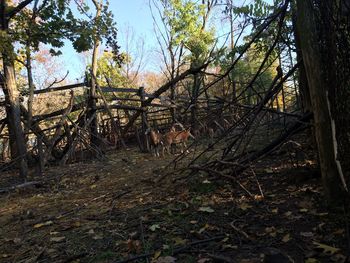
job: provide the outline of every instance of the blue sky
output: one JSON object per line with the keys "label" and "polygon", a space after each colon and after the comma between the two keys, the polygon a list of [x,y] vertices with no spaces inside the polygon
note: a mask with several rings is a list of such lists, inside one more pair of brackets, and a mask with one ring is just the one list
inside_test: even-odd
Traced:
{"label": "blue sky", "polygon": [[153,29],[153,21],[148,4],[149,0],[112,0],[110,3],[110,9],[113,13],[119,30],[119,39],[121,47],[124,45],[122,35],[122,31],[126,26],[130,26],[135,32],[136,36],[143,36],[146,38],[148,45],[155,45],[156,43],[154,36]]}
{"label": "blue sky", "polygon": [[[158,48],[158,44],[155,35],[153,27],[153,20],[149,6],[149,0],[110,0],[110,5],[109,7],[113,14],[119,31],[118,36],[119,45],[121,46],[121,51],[125,51],[125,44],[123,40],[124,32],[127,27],[131,27],[134,32],[135,41],[138,37],[142,37],[146,43],[146,50],[148,50],[149,57],[145,69],[148,70],[159,70],[159,65],[156,64],[156,59],[152,59],[152,55],[154,58],[155,52],[151,53],[150,49],[153,51]],[[82,76],[85,66],[82,62],[81,55],[77,54],[71,46],[71,44],[67,44],[63,51],[64,54],[61,59],[70,72],[69,79],[73,81],[78,77]],[[221,11],[219,11],[214,18],[215,20],[217,35],[223,35],[228,33],[227,23],[222,24],[221,17]],[[243,2],[247,3],[247,1],[237,0],[236,5],[238,5]],[[94,13],[94,8],[92,8],[90,13]],[[271,3],[273,0],[265,0]]]}
{"label": "blue sky", "polygon": [[112,0],[110,3],[110,8],[112,12],[113,12],[119,28],[125,26],[123,25],[128,24],[131,26],[140,34],[144,34],[151,35],[153,30],[153,21],[150,12],[148,4],[148,0]]}
{"label": "blue sky", "polygon": [[[125,44],[123,41],[123,32],[128,26],[133,29],[135,36],[135,40],[139,37],[144,37],[146,42],[147,48],[153,47],[157,45],[156,40],[154,36],[153,29],[153,21],[148,4],[148,0],[110,0],[110,9],[114,15],[115,21],[117,22],[118,34],[118,39],[120,47],[122,52],[125,48]],[[70,73],[69,78],[73,80],[81,75],[83,68],[82,62],[78,55],[68,42],[64,49],[62,59]]]}

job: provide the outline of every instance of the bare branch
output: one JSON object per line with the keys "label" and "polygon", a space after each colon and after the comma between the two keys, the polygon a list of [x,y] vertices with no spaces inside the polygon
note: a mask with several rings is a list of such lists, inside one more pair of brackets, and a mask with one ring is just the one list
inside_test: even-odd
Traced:
{"label": "bare branch", "polygon": [[48,89],[52,87],[53,85],[63,82],[67,77],[69,73],[69,72],[68,70],[66,74],[62,79],[58,80],[57,79],[56,77],[55,80],[45,89]]}
{"label": "bare branch", "polygon": [[6,14],[7,19],[10,20],[12,18],[19,12],[32,2],[35,0],[26,0],[18,4],[15,8],[11,9],[9,13]]}

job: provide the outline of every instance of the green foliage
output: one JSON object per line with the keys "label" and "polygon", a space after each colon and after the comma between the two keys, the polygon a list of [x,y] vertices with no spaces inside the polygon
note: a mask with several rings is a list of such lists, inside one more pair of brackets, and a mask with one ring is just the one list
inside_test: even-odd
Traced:
{"label": "green foliage", "polygon": [[[224,12],[228,14],[231,11],[252,26],[249,34],[244,37],[245,43],[241,45],[235,46],[233,50],[226,50],[225,54],[221,56],[218,62],[224,72],[230,67],[237,54],[241,54],[245,48],[246,43],[250,42],[254,38],[254,43],[239,62],[236,65],[229,78],[236,83],[237,94],[239,94],[250,82],[258,70],[268,51],[277,40],[277,44],[265,63],[264,67],[252,87],[247,88],[244,93],[246,100],[242,103],[255,104],[260,98],[254,92],[263,93],[270,86],[276,74],[276,68],[278,64],[277,59],[283,49],[292,47],[294,39],[292,34],[290,14],[287,13],[283,27],[279,28],[280,18],[273,20],[269,26],[260,34],[258,38],[254,34],[268,21],[278,13],[284,1],[279,0],[275,0],[270,5],[267,1],[257,0],[251,3],[238,7],[232,6],[232,4],[228,3]],[[280,35],[276,41],[280,29]]]}
{"label": "green foliage", "polygon": [[[98,58],[97,65],[97,73],[96,75],[99,85],[103,86],[107,86],[108,84],[106,80],[106,77],[109,81],[109,84],[113,87],[130,87],[130,85],[129,81],[123,73],[122,70],[121,65],[117,62],[116,62],[114,58],[114,54],[111,52],[104,52],[100,58]],[[126,57],[128,57],[124,54],[121,54],[121,56]]]}
{"label": "green foliage", "polygon": [[173,36],[173,45],[178,46],[181,42],[191,53],[191,61],[203,60],[207,54],[209,48],[214,42],[214,30],[205,30],[203,27],[203,17],[205,14],[205,6],[189,0],[168,0],[166,3],[166,9],[164,12],[164,18],[166,22],[171,30],[170,34]]}
{"label": "green foliage", "polygon": [[0,53],[2,54],[6,54],[6,57],[5,55],[4,59],[9,58],[13,60],[14,60],[16,56],[15,55],[13,52],[13,49],[11,36],[8,32],[0,30],[0,40],[1,38],[0,45]]}
{"label": "green foliage", "polygon": [[108,9],[108,1],[103,7],[101,11],[101,16],[95,20],[88,14],[88,19],[84,19],[84,15],[88,12],[89,8],[84,1],[79,4],[78,9],[81,13],[80,17],[75,16],[72,9],[73,6],[70,0],[55,0],[50,1],[45,1],[39,6],[35,6],[31,9],[27,7],[22,10],[19,14],[15,16],[9,28],[8,32],[1,32],[1,39],[4,40],[0,45],[1,54],[5,52],[7,56],[11,55],[11,50],[10,46],[17,42],[23,45],[31,47],[35,51],[39,51],[39,44],[42,43],[51,46],[50,53],[53,55],[61,55],[60,48],[64,47],[65,40],[71,41],[74,48],[77,52],[81,52],[86,51],[92,48],[95,38],[101,40],[105,39],[108,47],[112,50],[115,60],[119,61],[121,58],[119,54],[119,47],[116,40],[117,34],[116,24],[113,20],[113,15]]}
{"label": "green foliage", "polygon": [[[275,2],[280,2],[282,1],[277,1],[275,0],[273,5],[271,5],[266,2],[262,0],[255,0],[252,4],[250,1],[250,3],[240,6],[232,6],[232,11],[236,14],[243,16],[247,18],[266,17],[270,14],[273,9],[274,11],[274,6],[276,6],[279,4]],[[228,9],[231,6],[227,6],[225,10],[226,13],[228,13]]]}
{"label": "green foliage", "polygon": [[[258,29],[279,10],[284,2],[280,0],[274,0],[272,4],[267,3],[266,1],[261,0],[257,0],[252,3],[245,5],[237,7],[233,6],[227,6],[224,12],[228,13],[231,7],[233,12],[243,18],[252,25],[252,33],[247,35],[245,38],[248,42],[253,36],[254,32]],[[278,18],[266,30],[260,34],[260,37],[255,40],[255,48],[260,50],[262,52],[266,51],[275,39],[277,33],[278,27]],[[278,46],[287,46],[289,47],[294,45],[294,37],[292,32],[291,21],[291,16],[290,12],[286,15],[285,22],[281,31],[282,38],[279,42]]]}
{"label": "green foliage", "polygon": [[[265,56],[265,52],[262,51],[254,45],[246,53],[241,60],[239,60],[230,74],[230,79],[236,83],[237,94],[240,94],[246,87],[253,77],[258,70]],[[258,77],[253,86],[254,90],[260,93],[266,91],[272,82],[276,74],[275,69],[277,65],[272,56],[268,61],[262,72]],[[232,59],[235,59],[235,54],[243,47],[237,46],[234,51],[230,51],[226,50],[218,60],[216,63],[220,65],[223,73],[230,67],[232,63]],[[255,95],[250,87],[245,92],[245,99],[242,103],[251,104],[256,103],[259,97]]]}

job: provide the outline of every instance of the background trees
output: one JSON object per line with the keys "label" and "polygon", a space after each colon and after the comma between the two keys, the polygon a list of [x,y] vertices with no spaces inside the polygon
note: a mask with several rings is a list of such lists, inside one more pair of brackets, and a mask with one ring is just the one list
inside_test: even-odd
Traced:
{"label": "background trees", "polygon": [[[208,29],[208,21],[210,17],[210,13],[215,5],[217,1],[203,1],[199,4],[192,1],[172,0],[170,1],[162,1],[162,7],[157,6],[159,14],[163,17],[164,29],[163,34],[158,37],[158,41],[165,45],[162,49],[163,58],[165,63],[166,73],[170,79],[174,79],[179,73],[181,66],[186,63],[191,68],[195,68],[203,64],[209,59],[211,50],[213,50],[214,38],[214,28]],[[197,99],[199,95],[200,88],[203,83],[203,77],[198,74],[194,74],[193,83],[191,89],[191,100],[192,122],[194,126],[198,125],[197,121],[196,110]],[[175,85],[171,90],[171,98],[173,101],[175,94]],[[173,119],[176,118],[174,111],[173,114]]]}
{"label": "background trees", "polygon": [[[77,52],[91,50],[92,58],[87,67],[88,81],[90,86],[87,111],[84,121],[89,124],[89,144],[99,146],[100,127],[96,115],[102,104],[97,103],[101,97],[106,108],[106,95],[98,92],[99,86],[136,88],[148,81],[156,91],[152,94],[140,94],[143,109],[164,93],[168,93],[167,106],[173,123],[181,117],[190,118],[189,124],[196,130],[205,126],[220,130],[225,137],[223,123],[244,124],[244,131],[238,141],[232,140],[224,151],[223,158],[237,158],[236,144],[244,150],[243,144],[248,140],[246,134],[253,136],[253,127],[257,128],[265,118],[266,112],[273,112],[278,124],[282,118],[287,129],[286,116],[300,116],[311,111],[314,115],[316,136],[325,189],[330,199],[338,199],[337,193],[347,190],[348,180],[347,148],[349,141],[347,134],[347,90],[348,82],[347,61],[348,33],[347,22],[349,10],[346,0],[335,2],[276,0],[272,4],[259,0],[252,3],[239,5],[232,1],[209,1],[169,0],[150,2],[161,61],[157,61],[162,74],[151,72],[142,72],[145,64],[145,42],[141,40],[137,45],[131,29],[125,29],[125,52],[120,53],[116,37],[116,26],[108,7],[108,1],[52,1],[26,0],[14,6],[11,1],[1,1],[1,29],[2,86],[5,93],[11,145],[12,159],[18,159],[22,175],[26,175],[26,139],[22,130],[27,134],[34,124],[32,116],[33,99],[38,72],[37,63],[52,60],[51,55],[60,55],[64,43],[71,42]],[[19,89],[28,97],[27,108],[20,104]],[[128,119],[136,120],[140,113],[136,112],[132,118],[128,111]],[[133,127],[131,120],[126,127]],[[143,114],[143,126],[147,125]],[[134,100],[132,107],[138,103]]]}
{"label": "background trees", "polygon": [[[7,113],[9,125],[11,152],[13,159],[18,159],[20,167],[21,174],[25,177],[27,173],[26,156],[26,146],[20,117],[21,113],[19,98],[19,94],[16,81],[14,66],[17,54],[14,47],[16,45],[20,45],[24,46],[26,59],[23,63],[27,68],[27,73],[30,97],[28,101],[29,117],[28,126],[30,126],[31,118],[31,104],[34,86],[32,74],[31,52],[38,50],[40,42],[52,46],[51,54],[60,54],[59,48],[63,46],[65,39],[72,41],[74,48],[79,52],[86,50],[92,47],[93,28],[90,21],[75,17],[71,8],[71,1],[50,1],[28,0],[20,2],[17,6],[12,6],[12,3],[8,1],[1,1],[0,6],[1,34],[2,43],[0,49],[3,65],[3,74],[1,80],[2,87],[5,95]],[[116,43],[116,31],[112,17],[112,14],[108,12],[108,8],[106,5],[101,12],[101,16],[95,24],[99,29],[98,39],[106,37],[108,43],[113,49],[114,53],[117,59],[118,47]],[[86,4],[80,3],[77,8],[81,13],[85,13],[89,10]]]}

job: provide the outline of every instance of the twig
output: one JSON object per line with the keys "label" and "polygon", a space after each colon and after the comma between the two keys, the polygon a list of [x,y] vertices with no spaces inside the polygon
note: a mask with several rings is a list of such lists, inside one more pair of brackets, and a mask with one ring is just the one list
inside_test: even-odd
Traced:
{"label": "twig", "polygon": [[220,172],[213,169],[203,167],[195,166],[190,166],[192,167],[188,167],[188,168],[193,170],[204,171],[208,173],[212,173],[213,174],[218,175],[221,177],[227,178],[228,179],[238,184],[240,188],[244,191],[254,200],[254,195],[238,181],[235,177],[228,175],[226,175]]}
{"label": "twig", "polygon": [[111,207],[109,211],[110,216],[111,216],[113,211],[115,207],[115,203],[116,199],[118,199],[123,196],[133,191],[129,189],[130,190],[126,190],[120,193],[113,197],[110,203],[111,205]]}
{"label": "twig", "polygon": [[260,184],[256,174],[252,168],[251,169],[251,170],[254,176],[258,186],[260,193],[262,198],[264,198],[264,195]]}
{"label": "twig", "polygon": [[45,89],[48,89],[52,87],[53,85],[63,82],[67,77],[69,73],[69,71],[67,71],[66,74],[62,79],[58,80],[57,79],[56,77],[55,80]]}
{"label": "twig", "polygon": [[247,239],[251,241],[252,241],[252,239],[247,233],[235,226],[234,225],[232,221],[230,224],[230,225],[234,230],[242,235]]}

